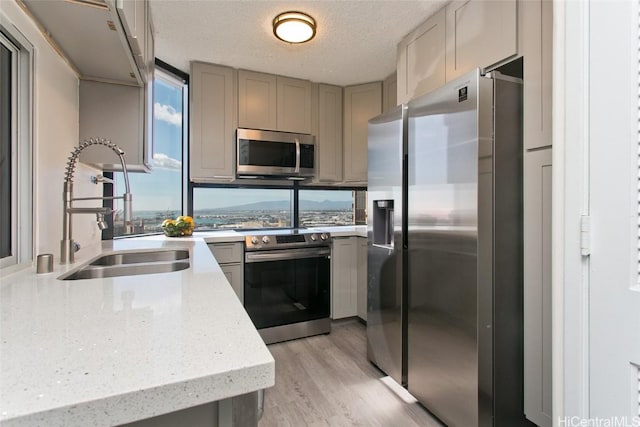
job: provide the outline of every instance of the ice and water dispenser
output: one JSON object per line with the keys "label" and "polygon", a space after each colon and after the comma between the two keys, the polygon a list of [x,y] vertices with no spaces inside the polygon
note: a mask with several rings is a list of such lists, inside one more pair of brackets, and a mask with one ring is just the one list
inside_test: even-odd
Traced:
{"label": "ice and water dispenser", "polygon": [[394,200],[373,200],[373,244],[375,245],[393,248],[394,244]]}

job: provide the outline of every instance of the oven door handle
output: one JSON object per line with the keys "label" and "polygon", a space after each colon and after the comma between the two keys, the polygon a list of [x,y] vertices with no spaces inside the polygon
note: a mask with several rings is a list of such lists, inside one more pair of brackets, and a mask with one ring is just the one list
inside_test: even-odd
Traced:
{"label": "oven door handle", "polygon": [[266,251],[254,252],[249,252],[245,254],[245,262],[248,263],[262,262],[277,261],[310,258],[329,257],[331,252],[330,248],[301,248],[299,249]]}

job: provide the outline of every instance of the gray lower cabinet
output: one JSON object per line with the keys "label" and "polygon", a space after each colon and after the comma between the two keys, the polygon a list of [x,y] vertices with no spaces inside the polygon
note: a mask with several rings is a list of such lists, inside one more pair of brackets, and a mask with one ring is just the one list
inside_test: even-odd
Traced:
{"label": "gray lower cabinet", "polygon": [[243,259],[244,257],[243,244],[239,242],[223,243],[207,244],[210,249],[224,274],[234,290],[241,303],[243,303],[244,266]]}
{"label": "gray lower cabinet", "polygon": [[241,303],[244,303],[243,298],[243,266],[240,262],[236,264],[226,264],[220,265],[221,269],[225,275],[227,279],[236,293]]}
{"label": "gray lower cabinet", "polygon": [[358,236],[357,241],[358,248],[357,253],[357,314],[362,320],[367,321],[367,238],[359,237]]}
{"label": "gray lower cabinet", "polygon": [[363,320],[367,321],[367,239],[362,237],[334,237],[332,244],[331,279],[331,319],[338,319],[357,316]]}
{"label": "gray lower cabinet", "polygon": [[258,425],[258,421],[263,408],[263,400],[260,396],[261,391],[256,391],[222,400],[211,402],[169,413],[121,425],[121,427],[171,427],[178,426],[201,427],[254,427]]}
{"label": "gray lower cabinet", "polygon": [[551,304],[552,300],[551,273],[551,250],[552,148],[539,150],[526,152],[524,162],[525,173],[524,180],[525,192],[524,211],[524,382],[525,414],[527,418],[542,427],[552,426],[552,351]]}
{"label": "gray lower cabinet", "polygon": [[237,121],[236,114],[236,72],[233,68],[192,61],[191,69],[190,112],[191,110],[190,129],[190,179],[195,182],[202,182],[233,179],[235,175],[235,149],[234,138]]}
{"label": "gray lower cabinet", "polygon": [[358,272],[357,268],[358,252],[357,237],[335,237],[332,242],[331,271],[331,316],[333,320],[343,318],[356,316],[358,311]]}

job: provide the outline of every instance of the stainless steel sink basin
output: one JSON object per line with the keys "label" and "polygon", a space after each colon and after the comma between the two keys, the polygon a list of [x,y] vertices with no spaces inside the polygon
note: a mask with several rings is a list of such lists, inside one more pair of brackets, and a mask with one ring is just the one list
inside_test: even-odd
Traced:
{"label": "stainless steel sink basin", "polygon": [[120,252],[104,255],[90,263],[89,265],[98,266],[113,266],[127,264],[134,264],[154,262],[163,262],[189,259],[189,251],[185,249],[180,250],[145,251],[125,252]]}
{"label": "stainless steel sink basin", "polygon": [[117,252],[104,255],[77,269],[60,276],[58,280],[70,280],[89,279],[164,273],[179,271],[189,268],[190,264],[189,259],[189,251],[185,249],[180,250],[144,251],[133,251]]}

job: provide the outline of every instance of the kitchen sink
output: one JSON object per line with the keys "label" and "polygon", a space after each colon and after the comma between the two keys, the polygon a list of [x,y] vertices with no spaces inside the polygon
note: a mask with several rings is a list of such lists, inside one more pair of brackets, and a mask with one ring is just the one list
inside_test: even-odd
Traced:
{"label": "kitchen sink", "polygon": [[138,251],[116,252],[102,256],[88,264],[94,266],[113,266],[131,264],[135,264],[155,262],[164,262],[182,260],[189,260],[189,252],[186,248],[180,250],[145,251]]}
{"label": "kitchen sink", "polygon": [[190,264],[189,259],[189,251],[185,249],[179,250],[145,251],[132,251],[116,252],[102,256],[79,268],[70,272],[66,273],[58,278],[60,280],[72,280],[89,279],[164,273],[179,271],[189,268]]}

